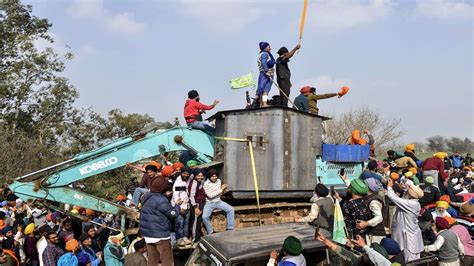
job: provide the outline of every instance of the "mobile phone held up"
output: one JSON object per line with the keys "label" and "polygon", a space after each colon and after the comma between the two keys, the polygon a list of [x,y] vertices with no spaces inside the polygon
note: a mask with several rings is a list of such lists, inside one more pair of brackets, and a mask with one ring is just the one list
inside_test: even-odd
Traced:
{"label": "mobile phone held up", "polygon": [[340,176],[344,176],[345,174],[345,169],[343,168],[341,168],[339,174]]}

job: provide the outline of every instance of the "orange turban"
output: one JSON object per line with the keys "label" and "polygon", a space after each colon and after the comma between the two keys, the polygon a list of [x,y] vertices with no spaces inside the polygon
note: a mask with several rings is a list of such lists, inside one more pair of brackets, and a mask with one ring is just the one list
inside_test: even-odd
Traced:
{"label": "orange turban", "polygon": [[439,199],[440,201],[444,201],[450,203],[451,201],[449,195],[442,195]]}
{"label": "orange turban", "polygon": [[168,165],[167,165],[162,169],[161,174],[162,176],[167,177],[171,176],[171,175],[174,171],[173,167]]}
{"label": "orange turban", "polygon": [[172,167],[176,170],[176,169],[180,169],[184,167],[184,164],[180,162],[175,162]]}
{"label": "orange turban", "polygon": [[395,181],[399,179],[400,177],[398,173],[394,172],[390,173],[390,178]]}
{"label": "orange turban", "polygon": [[302,93],[310,93],[311,87],[310,86],[306,86],[300,89],[301,94]]}
{"label": "orange turban", "polygon": [[146,165],[153,165],[157,167],[159,171],[161,169],[162,165],[161,164],[157,162],[152,160],[153,161],[151,161]]}
{"label": "orange turban", "polygon": [[77,250],[79,248],[79,244],[77,240],[75,239],[70,239],[72,240],[68,240],[65,245],[65,249],[68,251],[72,251],[70,252]]}

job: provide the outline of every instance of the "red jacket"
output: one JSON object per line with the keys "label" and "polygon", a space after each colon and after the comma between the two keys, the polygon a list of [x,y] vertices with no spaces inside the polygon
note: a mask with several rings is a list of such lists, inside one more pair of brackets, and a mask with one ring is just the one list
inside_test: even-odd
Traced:
{"label": "red jacket", "polygon": [[186,123],[192,123],[196,121],[196,117],[200,114],[198,110],[210,110],[214,108],[214,106],[212,105],[205,105],[199,102],[194,99],[187,99],[184,108],[184,117],[186,121]]}
{"label": "red jacket", "polygon": [[436,157],[430,157],[423,161],[422,168],[423,171],[433,170],[437,170],[439,173],[439,178],[440,176],[443,180],[447,179],[448,175],[444,171],[444,161]]}

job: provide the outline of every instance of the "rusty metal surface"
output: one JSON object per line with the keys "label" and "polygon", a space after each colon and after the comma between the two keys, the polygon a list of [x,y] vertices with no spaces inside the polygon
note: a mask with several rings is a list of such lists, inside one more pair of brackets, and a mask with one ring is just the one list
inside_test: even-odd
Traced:
{"label": "rusty metal surface", "polygon": [[[281,197],[285,197],[286,193],[304,192],[301,196],[306,194],[314,189],[316,173],[315,160],[317,155],[321,154],[322,141],[321,136],[323,131],[321,123],[324,117],[305,114],[289,108],[274,107],[249,110],[238,110],[222,112],[213,116],[216,122],[216,136],[222,137],[243,138],[251,137],[255,140],[259,140],[263,137],[263,142],[254,143],[255,158],[260,191],[279,191]],[[230,187],[234,191],[234,195],[237,199],[240,193],[250,192],[254,191],[254,187],[248,148],[245,143],[229,141],[216,141],[216,149],[215,160],[224,161],[221,177]],[[269,197],[274,198],[271,193],[266,193]]]}

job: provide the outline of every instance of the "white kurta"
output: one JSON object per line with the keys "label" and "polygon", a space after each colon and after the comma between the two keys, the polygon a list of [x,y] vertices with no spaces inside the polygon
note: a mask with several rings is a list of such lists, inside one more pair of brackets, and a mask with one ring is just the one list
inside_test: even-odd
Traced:
{"label": "white kurta", "polygon": [[[422,234],[421,230],[418,224],[418,218],[421,208],[418,199],[403,199],[397,196],[392,188],[389,186],[387,195],[393,203],[397,206],[392,225],[392,237],[400,246],[400,247],[404,252],[406,261],[419,258],[419,253],[423,252],[424,248]],[[408,253],[415,255],[415,258],[411,256],[407,257]]]}

